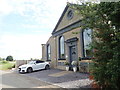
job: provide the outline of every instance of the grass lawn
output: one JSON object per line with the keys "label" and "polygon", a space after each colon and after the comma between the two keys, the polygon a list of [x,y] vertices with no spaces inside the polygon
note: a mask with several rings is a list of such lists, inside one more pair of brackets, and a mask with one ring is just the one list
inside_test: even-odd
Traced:
{"label": "grass lawn", "polygon": [[15,64],[15,62],[11,61],[13,62],[5,61],[0,61],[0,70],[7,70],[12,68]]}

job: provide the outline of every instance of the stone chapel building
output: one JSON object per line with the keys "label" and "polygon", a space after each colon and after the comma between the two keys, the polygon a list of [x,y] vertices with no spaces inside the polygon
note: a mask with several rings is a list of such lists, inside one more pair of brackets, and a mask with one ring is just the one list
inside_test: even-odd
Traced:
{"label": "stone chapel building", "polygon": [[[75,60],[78,61],[81,59],[82,60],[89,60],[90,56],[90,50],[89,45],[92,41],[91,36],[92,31],[91,29],[85,30],[87,29],[83,30],[79,27],[82,25],[81,20],[82,20],[82,16],[81,15],[76,13],[75,10],[68,5],[67,4],[62,14],[57,23],[57,24],[52,32],[52,35],[46,43],[47,44],[42,44],[42,60],[47,61],[49,61],[51,63],[51,67],[56,68],[63,69],[64,71],[65,67],[64,63],[67,61],[70,63]],[[77,33],[77,34],[74,33],[78,32]]]}

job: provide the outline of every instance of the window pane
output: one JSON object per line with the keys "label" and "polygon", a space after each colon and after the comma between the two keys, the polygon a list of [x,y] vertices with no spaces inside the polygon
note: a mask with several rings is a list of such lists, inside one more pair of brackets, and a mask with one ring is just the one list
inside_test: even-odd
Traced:
{"label": "window pane", "polygon": [[84,43],[84,51],[85,57],[90,57],[91,56],[91,52],[90,45],[92,41],[92,36],[91,36],[92,34],[92,30],[90,29],[85,29],[83,33]]}
{"label": "window pane", "polygon": [[64,40],[63,36],[61,37],[60,38],[60,58],[65,58],[64,49]]}
{"label": "window pane", "polygon": [[51,56],[50,55],[50,45],[48,45],[47,48],[47,58],[49,61]]}

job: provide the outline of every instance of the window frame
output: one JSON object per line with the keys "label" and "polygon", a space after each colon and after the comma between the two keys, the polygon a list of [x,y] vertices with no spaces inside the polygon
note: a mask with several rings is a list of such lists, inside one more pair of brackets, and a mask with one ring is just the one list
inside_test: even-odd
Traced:
{"label": "window frame", "polygon": [[[59,43],[58,45],[60,46],[58,46],[59,50],[59,59],[57,60],[67,60],[65,58],[65,41],[64,36],[59,36],[58,44]],[[62,55],[61,50],[61,38],[63,38],[63,42],[64,44],[63,49],[64,47],[64,54],[63,52],[64,56],[64,57],[61,57],[61,53]]]}
{"label": "window frame", "polygon": [[[47,44],[47,60],[51,60],[51,48],[50,44]],[[49,47],[49,48],[48,49],[48,47]],[[50,50],[49,51],[49,49],[50,49]],[[49,57],[49,55],[50,55],[50,56]]]}
{"label": "window frame", "polygon": [[73,10],[69,10],[67,13],[67,19],[70,20],[72,19],[74,15]]}
{"label": "window frame", "polygon": [[[86,52],[85,46],[85,42],[84,35],[85,31],[89,29],[90,30],[91,30],[91,39],[90,43],[92,43],[93,37],[92,39],[93,30],[92,29],[88,28],[83,30],[82,31],[82,42],[83,46],[82,44],[83,48],[83,58],[88,59],[92,58],[94,56],[88,56]],[[92,50],[91,52],[93,52]]]}

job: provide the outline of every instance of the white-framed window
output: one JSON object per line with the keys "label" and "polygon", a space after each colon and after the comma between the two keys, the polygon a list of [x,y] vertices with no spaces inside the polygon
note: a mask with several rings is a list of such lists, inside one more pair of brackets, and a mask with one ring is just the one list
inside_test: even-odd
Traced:
{"label": "white-framed window", "polygon": [[83,34],[83,47],[84,57],[92,57],[92,52],[90,44],[92,43],[92,30],[90,29],[84,29]]}
{"label": "white-framed window", "polygon": [[61,36],[59,38],[59,58],[61,59],[65,59],[65,47],[64,38],[65,37]]}
{"label": "white-framed window", "polygon": [[51,58],[51,48],[49,43],[47,46],[47,60],[50,60]]}

